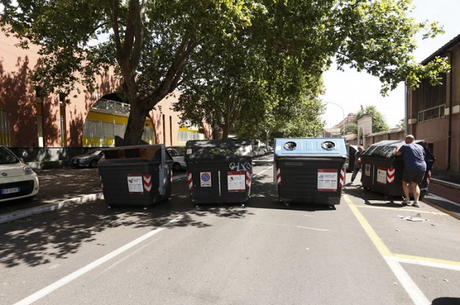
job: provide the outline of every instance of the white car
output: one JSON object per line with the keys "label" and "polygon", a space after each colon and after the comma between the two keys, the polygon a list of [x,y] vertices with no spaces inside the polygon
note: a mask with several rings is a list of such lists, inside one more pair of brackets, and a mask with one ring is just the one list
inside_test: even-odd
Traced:
{"label": "white car", "polygon": [[26,198],[33,198],[39,191],[39,182],[37,174],[29,166],[25,164],[12,152],[7,148],[3,146],[0,146],[0,202]]}
{"label": "white car", "polygon": [[173,160],[173,170],[177,172],[178,171],[185,170],[186,168],[185,155],[185,151],[183,147],[168,147],[166,148]]}

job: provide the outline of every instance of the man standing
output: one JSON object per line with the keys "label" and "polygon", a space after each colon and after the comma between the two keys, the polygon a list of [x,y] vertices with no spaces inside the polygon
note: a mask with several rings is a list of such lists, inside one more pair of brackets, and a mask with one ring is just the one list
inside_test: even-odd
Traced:
{"label": "man standing", "polygon": [[420,192],[419,184],[421,183],[424,177],[427,168],[425,160],[425,151],[423,147],[415,143],[415,139],[413,135],[407,135],[405,138],[405,144],[397,148],[396,155],[403,155],[404,163],[404,168],[402,185],[404,194],[405,197],[403,201],[403,205],[409,205],[410,202],[409,197],[409,184],[411,185],[414,198],[413,207],[419,207],[418,200],[419,200]]}
{"label": "man standing", "polygon": [[363,147],[362,146],[358,146],[358,150],[356,151],[355,156],[354,166],[353,173],[351,179],[351,183],[353,183],[354,179],[355,179],[358,172],[360,171],[361,167],[361,156],[363,149]]}

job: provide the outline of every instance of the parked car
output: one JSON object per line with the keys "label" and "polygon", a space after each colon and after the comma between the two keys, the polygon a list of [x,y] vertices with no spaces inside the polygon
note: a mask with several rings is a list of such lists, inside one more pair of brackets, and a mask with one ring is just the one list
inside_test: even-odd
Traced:
{"label": "parked car", "polygon": [[0,146],[0,202],[26,198],[31,199],[39,192],[39,182],[37,174],[29,166],[24,163],[12,152],[7,148],[3,146]]}
{"label": "parked car", "polygon": [[89,167],[93,168],[97,167],[97,164],[103,155],[103,154],[102,150],[91,150],[86,153],[87,154],[78,155],[72,158],[71,160],[71,164],[72,166],[81,167]]}
{"label": "parked car", "polygon": [[167,147],[167,150],[173,160],[173,169],[174,171],[178,171],[185,170],[186,168],[186,163],[184,158],[185,156],[185,148],[181,147]]}

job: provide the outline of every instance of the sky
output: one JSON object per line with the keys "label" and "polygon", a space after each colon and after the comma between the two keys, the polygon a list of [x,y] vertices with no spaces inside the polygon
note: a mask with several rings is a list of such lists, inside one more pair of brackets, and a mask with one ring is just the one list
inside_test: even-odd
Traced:
{"label": "sky", "polygon": [[[390,128],[395,127],[405,115],[404,107],[405,97],[405,91],[404,84],[400,84],[394,91],[390,92],[388,96],[384,97],[380,96],[380,81],[376,78],[364,72],[359,73],[354,70],[346,69],[344,72],[336,70],[336,66],[332,66],[329,71],[325,72],[323,75],[326,93],[320,97],[324,104],[328,102],[325,114],[321,116],[326,123],[325,127],[329,128],[340,122],[348,113],[355,113],[359,110],[361,105],[365,108],[373,104],[379,112],[383,115],[386,122]],[[425,40],[417,39],[418,47],[414,54],[417,62],[421,62],[447,43],[456,36],[460,34],[460,21],[459,17],[460,7],[460,0],[413,0],[412,3],[416,7],[411,15],[419,22],[427,20],[432,21],[438,21],[440,26],[443,26],[445,33],[434,38]]]}

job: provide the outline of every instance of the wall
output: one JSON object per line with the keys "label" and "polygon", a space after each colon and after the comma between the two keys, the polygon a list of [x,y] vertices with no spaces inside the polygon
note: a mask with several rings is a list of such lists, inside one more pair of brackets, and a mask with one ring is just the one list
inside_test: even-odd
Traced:
{"label": "wall", "polygon": [[[105,95],[115,92],[119,84],[119,80],[114,77],[110,70],[106,75],[96,77],[96,82],[99,89],[92,93],[87,92],[85,87],[78,84],[75,90],[63,99],[56,95],[52,95],[44,97],[37,97],[35,89],[31,84],[28,77],[35,66],[39,57],[38,52],[39,48],[33,45],[27,50],[16,47],[18,40],[12,37],[7,37],[0,31],[0,93],[0,108],[6,112],[13,131],[11,135],[12,139],[10,147],[37,147],[41,144],[45,147],[81,147],[83,143],[83,129],[90,109],[97,100]],[[178,100],[180,94],[177,90],[161,101],[150,114],[156,136],[156,142],[168,145],[177,145],[180,125],[179,113],[173,111],[170,106]],[[61,142],[61,116],[63,120],[63,139]],[[204,132],[208,137],[211,133],[207,126]]]}

